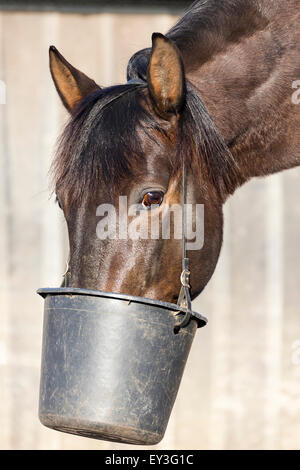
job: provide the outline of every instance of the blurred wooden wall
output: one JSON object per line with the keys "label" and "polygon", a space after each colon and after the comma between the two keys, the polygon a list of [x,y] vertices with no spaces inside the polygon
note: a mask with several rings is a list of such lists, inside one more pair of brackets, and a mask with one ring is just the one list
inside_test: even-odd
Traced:
{"label": "blurred wooden wall", "polygon": [[[152,31],[166,32],[176,19],[176,15],[158,14],[95,14],[91,15],[46,13],[0,12],[0,78],[7,86],[6,105],[0,105],[0,402],[0,449],[131,449],[135,447],[86,439],[49,430],[39,423],[37,416],[43,301],[34,293],[39,286],[59,286],[66,258],[67,244],[64,219],[49,193],[47,173],[57,137],[67,117],[57,96],[48,71],[48,46],[53,44],[75,65],[103,85],[125,82],[126,63],[133,52],[150,45]],[[195,303],[194,307],[208,316],[210,324],[197,334],[165,438],[156,448],[163,449],[300,449],[300,207],[298,201],[300,194],[300,168],[264,180],[254,181],[238,191],[225,207],[225,242],[216,273],[202,296]]]}

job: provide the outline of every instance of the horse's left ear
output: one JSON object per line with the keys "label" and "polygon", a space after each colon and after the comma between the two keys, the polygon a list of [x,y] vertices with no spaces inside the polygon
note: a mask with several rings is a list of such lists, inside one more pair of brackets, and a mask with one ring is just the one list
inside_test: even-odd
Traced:
{"label": "horse's left ear", "polygon": [[163,118],[168,120],[173,116],[179,113],[183,105],[185,97],[185,79],[183,62],[179,51],[174,42],[158,32],[152,35],[152,50],[149,62],[147,76],[149,93],[157,113]]}
{"label": "horse's left ear", "polygon": [[49,52],[50,64],[50,69],[53,80],[58,93],[63,103],[69,112],[71,112],[79,102],[83,98],[94,91],[101,89],[95,82],[70,64],[59,52],[54,46],[50,46]]}

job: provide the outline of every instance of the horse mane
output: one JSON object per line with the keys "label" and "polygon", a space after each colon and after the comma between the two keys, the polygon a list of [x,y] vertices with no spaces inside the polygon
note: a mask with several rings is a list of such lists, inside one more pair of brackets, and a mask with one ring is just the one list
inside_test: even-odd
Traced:
{"label": "horse mane", "polygon": [[[188,62],[189,57],[193,58],[193,66],[195,66],[195,62],[199,61],[198,65],[202,64],[208,60],[215,54],[225,50],[230,43],[236,43],[240,41],[241,37],[249,36],[259,29],[263,29],[267,21],[262,15],[259,0],[229,0],[225,1],[215,0],[196,0],[189,8],[173,27],[167,32],[167,37],[173,40],[181,51]],[[198,51],[195,58],[191,52],[196,49]]]}
{"label": "horse mane", "polygon": [[[229,44],[238,43],[242,37],[251,36],[256,30],[261,30],[266,26],[267,22],[266,18],[262,15],[262,11],[259,0],[229,0],[225,1],[215,0],[196,0],[185,12],[172,28],[167,32],[166,36],[174,42],[181,51],[186,72],[190,69],[198,68],[216,54],[226,50]],[[131,78],[141,78],[146,80],[147,72],[147,67],[151,52],[151,48],[146,48],[134,54],[129,61],[127,71],[127,76]]]}
{"label": "horse mane", "polygon": [[[147,158],[143,154],[141,142],[143,132],[153,140],[153,130],[168,138],[157,122],[156,117],[147,109],[144,89],[147,83],[128,83],[99,90],[84,98],[72,115],[59,140],[55,158],[51,168],[55,190],[68,195],[69,202],[79,204],[84,197],[96,197],[101,179],[108,186],[114,186],[125,176],[131,176],[133,166],[139,158]],[[226,191],[231,194],[236,186],[238,170],[235,162],[222,138],[216,128],[203,103],[189,82],[187,82],[186,101],[180,116],[177,149],[172,160],[174,170],[180,167],[183,157],[191,165],[197,164],[219,192]]]}

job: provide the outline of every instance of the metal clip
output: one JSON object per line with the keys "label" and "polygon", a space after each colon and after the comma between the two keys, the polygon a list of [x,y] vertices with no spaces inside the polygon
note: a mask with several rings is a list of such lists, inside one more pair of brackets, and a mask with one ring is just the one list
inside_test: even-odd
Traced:
{"label": "metal clip", "polygon": [[189,285],[191,271],[187,268],[185,268],[182,272],[180,277],[181,283],[183,287],[190,288],[190,283]]}
{"label": "metal clip", "polygon": [[188,258],[183,258],[183,270],[180,277],[181,284],[181,288],[178,299],[178,305],[186,310],[185,316],[182,321],[177,324],[176,327],[178,329],[182,328],[188,325],[192,316],[191,305],[190,290],[189,292],[190,286],[190,277],[189,262]]}

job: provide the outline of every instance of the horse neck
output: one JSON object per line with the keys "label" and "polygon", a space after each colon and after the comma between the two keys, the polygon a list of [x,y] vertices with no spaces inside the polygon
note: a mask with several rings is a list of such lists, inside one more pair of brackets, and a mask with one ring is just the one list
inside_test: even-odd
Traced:
{"label": "horse neck", "polygon": [[242,38],[251,35],[258,29],[262,28],[266,21],[257,7],[257,0],[232,0],[228,2],[220,2],[220,0],[211,0],[205,1],[201,0],[195,1],[188,11],[168,33],[167,36],[174,41],[182,53],[186,72],[197,72],[204,63],[211,60],[217,54],[226,51],[229,45],[236,43]]}
{"label": "horse neck", "polygon": [[277,0],[237,0],[223,6],[217,0],[210,0],[206,2],[195,2],[191,9],[167,35],[176,42],[182,53],[187,77],[195,87],[230,149],[240,168],[241,177],[237,187],[252,177],[268,175],[300,164],[300,131],[299,127],[300,107],[292,103],[293,82],[299,78],[300,36],[298,25],[300,13],[296,0],[288,0],[284,2]]}

